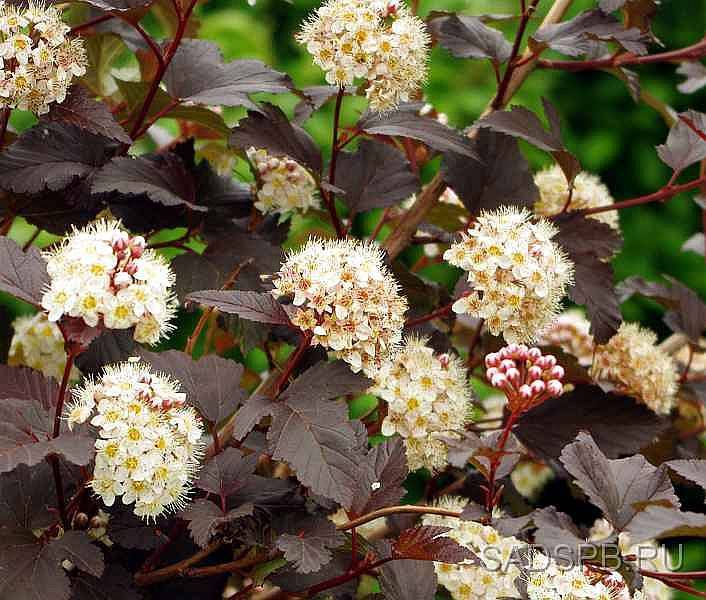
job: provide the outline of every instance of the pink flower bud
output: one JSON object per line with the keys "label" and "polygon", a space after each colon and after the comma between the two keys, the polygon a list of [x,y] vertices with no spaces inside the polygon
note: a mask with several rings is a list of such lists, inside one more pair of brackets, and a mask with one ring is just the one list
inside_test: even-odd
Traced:
{"label": "pink flower bud", "polygon": [[491,367],[487,369],[486,373],[486,377],[488,381],[492,381],[493,377],[501,372],[495,367]]}
{"label": "pink flower bud", "polygon": [[528,350],[528,360],[535,362],[542,356],[541,350],[539,348],[533,347]]}
{"label": "pink flower bud", "polygon": [[556,397],[560,396],[563,392],[563,386],[561,382],[555,379],[549,380],[546,385],[546,388],[549,394]]}
{"label": "pink flower bud", "polygon": [[134,275],[137,271],[137,265],[133,263],[129,263],[124,268],[125,272],[131,275]]}
{"label": "pink flower bud", "polygon": [[498,353],[488,353],[485,358],[485,364],[487,368],[493,367],[497,367],[500,363],[500,359]]}
{"label": "pink flower bud", "polygon": [[513,360],[507,359],[505,359],[501,361],[499,368],[501,372],[505,372],[509,369],[516,368],[516,364]]}
{"label": "pink flower bud", "polygon": [[520,380],[520,374],[519,370],[513,367],[506,371],[505,375],[510,382],[514,385],[518,384]]}
{"label": "pink flower bud", "polygon": [[541,378],[543,371],[539,366],[535,365],[532,365],[528,370],[528,379],[531,381]]}
{"label": "pink flower bud", "polygon": [[549,373],[552,379],[556,379],[559,380],[563,378],[565,374],[565,371],[563,367],[559,365],[553,366]]}
{"label": "pink flower bud", "polygon": [[520,360],[525,361],[528,359],[528,355],[529,349],[523,344],[522,344],[518,346],[518,350],[516,354],[517,358]]}
{"label": "pink flower bud", "polygon": [[556,365],[556,358],[552,355],[545,355],[536,360],[536,364],[544,369],[550,369]]}
{"label": "pink flower bud", "polygon": [[129,241],[129,237],[127,232],[121,231],[115,231],[112,236],[111,244],[114,249],[119,251],[124,250],[127,246]]}
{"label": "pink flower bud", "polygon": [[530,384],[530,388],[533,394],[534,395],[538,395],[542,393],[546,390],[546,385],[544,381],[540,380],[535,380]]}
{"label": "pink flower bud", "polygon": [[524,384],[519,388],[518,392],[521,398],[525,400],[531,399],[533,395],[534,395],[529,385],[525,384]]}
{"label": "pink flower bud", "polygon": [[491,380],[491,384],[493,387],[500,388],[507,384],[507,379],[505,375],[501,373],[496,373]]}

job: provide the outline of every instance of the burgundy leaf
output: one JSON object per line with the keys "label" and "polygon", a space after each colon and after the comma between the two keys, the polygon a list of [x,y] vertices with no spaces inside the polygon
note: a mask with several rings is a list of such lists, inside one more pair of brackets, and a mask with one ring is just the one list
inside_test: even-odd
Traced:
{"label": "burgundy leaf", "polygon": [[457,131],[433,119],[424,117],[411,110],[400,110],[382,115],[370,112],[363,115],[356,125],[357,129],[372,135],[380,135],[397,136],[414,139],[422,142],[434,150],[441,152],[452,152],[472,158],[478,158],[471,140]]}
{"label": "burgundy leaf", "polygon": [[706,490],[706,460],[673,460],[666,463],[669,467],[675,471],[681,476],[697,484]]}
{"label": "burgundy leaf", "polygon": [[588,433],[582,432],[577,436],[576,441],[565,447],[561,455],[561,462],[592,502],[604,512],[606,518],[619,530],[624,530],[639,511],[634,505],[643,506],[658,503],[663,506],[679,507],[679,503],[669,478],[666,466],[654,467],[641,454],[622,459],[608,460]]}
{"label": "burgundy leaf", "polygon": [[193,360],[189,354],[175,350],[158,353],[153,353],[142,350],[139,354],[158,371],[167,373],[180,382],[187,395],[187,401],[198,409],[204,418],[215,424],[230,416],[246,398],[246,391],[239,385],[244,369],[240,363],[214,355],[208,355],[197,361]]}
{"label": "burgundy leaf", "polygon": [[420,526],[402,531],[392,545],[392,552],[394,557],[457,564],[476,557],[470,550],[444,534],[448,532],[451,528],[436,526]]}
{"label": "burgundy leaf", "polygon": [[597,445],[606,456],[615,457],[635,452],[649,445],[669,424],[646,407],[629,397],[606,393],[597,386],[589,385],[580,385],[559,398],[551,399],[523,415],[513,430],[518,439],[530,450],[546,458],[558,458],[564,446],[572,441],[580,431],[590,431]]}
{"label": "burgundy leaf", "polygon": [[223,452],[213,457],[202,467],[195,485],[202,490],[225,497],[232,493],[254,472],[258,457],[255,453],[245,456],[237,448],[226,448]]}
{"label": "burgundy leaf", "polygon": [[274,407],[274,403],[269,397],[259,394],[257,394],[250,397],[239,410],[235,417],[235,425],[233,433],[233,438],[240,442],[259,422],[264,417],[272,414]]}
{"label": "burgundy leaf", "polygon": [[681,171],[689,166],[706,158],[706,141],[693,130],[683,119],[688,119],[693,127],[706,134],[706,114],[691,110],[681,114],[670,130],[665,144],[657,146],[657,153],[662,160],[675,171]]}
{"label": "burgundy leaf", "polygon": [[380,586],[385,598],[389,600],[434,600],[436,594],[438,582],[433,563],[428,561],[406,560],[396,560],[384,564],[380,569]]}
{"label": "burgundy leaf", "polygon": [[46,262],[38,249],[34,246],[24,252],[20,246],[8,237],[0,237],[0,291],[6,292],[18,298],[39,307],[44,290],[48,285],[49,279],[46,269]]}
{"label": "burgundy leaf", "polygon": [[56,493],[54,487],[46,483],[51,480],[51,469],[48,463],[44,462],[31,469],[22,465],[11,472],[0,475],[0,527],[6,527],[10,529],[34,529],[47,527],[55,521],[55,514],[50,508],[56,506]]}
{"label": "burgundy leaf", "polygon": [[538,197],[538,192],[527,162],[520,152],[517,141],[510,136],[482,128],[475,140],[475,148],[482,162],[475,161],[454,153],[444,154],[444,180],[456,193],[472,215],[478,215],[481,210],[492,210],[509,203],[519,207],[531,207]]}
{"label": "burgundy leaf", "polygon": [[197,292],[188,295],[187,300],[216,308],[220,311],[229,314],[235,314],[242,318],[261,323],[280,325],[290,325],[290,320],[281,304],[269,293],[250,291],[237,291],[206,290]]}
{"label": "burgundy leaf", "polygon": [[680,83],[677,88],[681,93],[688,94],[694,93],[706,86],[706,68],[700,61],[685,61],[681,63],[675,72],[686,77],[686,80]]}
{"label": "burgundy leaf", "polygon": [[530,515],[537,528],[534,534],[535,543],[542,547],[543,551],[554,557],[567,550],[573,558],[578,558],[582,549],[588,549],[586,540],[569,516],[550,506],[536,510]]}
{"label": "burgundy leaf", "polygon": [[233,129],[229,142],[231,146],[245,151],[252,146],[258,149],[265,149],[271,154],[279,156],[288,156],[308,168],[315,173],[320,173],[322,166],[321,154],[316,144],[306,131],[297,125],[289,122],[280,108],[268,103],[262,103],[261,108],[256,111],[249,111],[247,117],[239,121],[237,126]]}
{"label": "burgundy leaf", "polygon": [[[312,114],[331,100],[336,97],[340,88],[337,86],[323,85],[313,86],[303,88],[301,91],[304,97],[295,107],[293,121],[300,125],[306,121]],[[355,93],[355,89],[352,85],[345,88],[345,94]]]}
{"label": "burgundy leaf", "polygon": [[114,12],[121,12],[121,13],[145,8],[152,4],[156,0],[81,0],[90,5],[105,11]]}
{"label": "burgundy leaf", "polygon": [[346,394],[356,394],[364,392],[373,384],[372,380],[358,373],[353,373],[344,361],[339,360],[330,363],[323,361],[318,363],[306,371],[291,384],[282,395],[282,399],[286,402],[304,401],[308,398],[315,398],[323,400],[339,397]]}
{"label": "burgundy leaf", "polygon": [[86,351],[81,353],[76,359],[76,365],[84,375],[98,375],[106,365],[122,362],[136,354],[137,345],[134,339],[134,330],[131,328],[126,330],[105,330],[91,342]]}
{"label": "burgundy leaf", "polygon": [[100,578],[85,574],[80,574],[73,579],[71,600],[117,600],[140,600],[141,596],[139,590],[133,582],[133,575],[118,564],[109,564]]}
{"label": "burgundy leaf", "polygon": [[35,194],[47,189],[53,191],[62,190],[79,179],[87,177],[106,162],[115,148],[115,142],[66,123],[41,123],[22,133],[15,142],[0,155],[0,188],[17,193],[28,194]]}
{"label": "burgundy leaf", "polygon": [[211,41],[195,39],[184,39],[181,43],[165,75],[165,83],[167,90],[173,97],[196,104],[234,106],[244,106],[257,110],[257,105],[249,98],[249,94],[259,92],[280,93],[292,91],[293,87],[291,80],[287,75],[274,70],[258,60],[237,60],[226,64],[217,45]]}
{"label": "burgundy leaf", "polygon": [[285,533],[280,535],[276,541],[276,547],[283,552],[286,560],[292,563],[298,573],[311,573],[319,571],[322,567],[332,560],[333,556],[331,550],[340,546],[346,541],[346,536],[342,533],[337,531],[333,522],[325,518],[314,518],[297,525],[299,532],[295,534]]}
{"label": "burgundy leaf", "polygon": [[67,97],[63,103],[52,103],[49,113],[42,117],[42,122],[61,122],[70,124],[90,132],[122,143],[131,144],[131,139],[123,128],[115,119],[105,103],[93,100],[85,88],[77,85],[72,87]]}
{"label": "burgundy leaf", "polygon": [[382,208],[390,206],[408,197],[419,189],[419,180],[411,171],[408,161],[400,151],[386,144],[370,140],[363,140],[354,153],[343,152],[339,154],[338,161],[339,168],[336,185],[346,192],[342,199],[353,214],[375,208]]}
{"label": "burgundy leaf", "polygon": [[217,533],[220,528],[230,524],[244,517],[252,515],[254,508],[252,504],[244,504],[234,509],[228,510],[224,513],[219,506],[209,500],[200,498],[192,502],[179,516],[189,522],[188,528],[194,541],[201,547],[205,547]]}
{"label": "burgundy leaf", "polygon": [[167,541],[166,535],[160,532],[159,528],[152,526],[146,525],[144,521],[135,516],[131,509],[127,507],[121,507],[116,510],[115,506],[111,512],[110,525],[110,539],[119,546],[126,549],[149,550],[153,550]]}
{"label": "burgundy leaf", "polygon": [[631,543],[638,544],[647,540],[652,540],[656,538],[687,537],[706,537],[706,515],[702,513],[684,512],[676,509],[658,505],[647,507],[636,515],[628,525],[626,529],[630,534]]}
{"label": "burgundy leaf", "polygon": [[463,58],[489,59],[499,64],[506,62],[511,55],[512,47],[510,43],[501,32],[484,24],[480,18],[471,16],[451,14],[440,16],[431,20],[429,24],[430,31],[442,47],[449,51],[454,57]]}

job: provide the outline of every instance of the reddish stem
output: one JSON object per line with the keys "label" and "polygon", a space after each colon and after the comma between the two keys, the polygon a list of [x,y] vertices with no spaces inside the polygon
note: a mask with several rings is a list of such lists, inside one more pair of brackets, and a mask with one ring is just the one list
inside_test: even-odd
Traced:
{"label": "reddish stem", "polygon": [[0,109],[0,149],[4,148],[5,137],[8,125],[11,112],[11,108],[6,106]]}
{"label": "reddish stem", "polygon": [[297,349],[288,361],[283,371],[274,384],[272,390],[272,397],[275,398],[280,394],[282,388],[288,380],[309,346],[312,336],[311,332],[303,332]]}
{"label": "reddish stem", "polygon": [[[334,110],[332,141],[332,147],[331,160],[329,164],[328,182],[331,186],[335,186],[337,160],[340,149],[338,142],[340,115],[343,98],[345,91],[344,87],[339,87]],[[335,200],[335,194],[331,191],[321,188],[321,192],[327,206],[333,226],[339,239],[344,238],[346,234],[336,211]]]}
{"label": "reddish stem", "polygon": [[112,19],[117,16],[114,14],[104,14],[89,20],[70,29],[72,34],[76,34],[83,30],[91,28],[99,24]]}
{"label": "reddish stem", "polygon": [[507,422],[504,427],[490,464],[488,479],[488,486],[486,492],[486,508],[488,513],[491,514],[493,509],[497,504],[499,500],[498,494],[496,491],[496,476],[498,467],[501,463],[506,445],[512,428],[522,411],[518,410],[510,414]]}
{"label": "reddish stem", "polygon": [[57,397],[56,404],[53,427],[53,438],[57,438],[60,434],[61,419],[68,385],[72,368],[76,354],[74,350],[67,350],[67,357],[60,386]]}
{"label": "reddish stem", "polygon": [[454,303],[452,302],[427,314],[417,318],[407,320],[404,326],[408,328],[421,324],[439,317],[444,316],[450,312]]}

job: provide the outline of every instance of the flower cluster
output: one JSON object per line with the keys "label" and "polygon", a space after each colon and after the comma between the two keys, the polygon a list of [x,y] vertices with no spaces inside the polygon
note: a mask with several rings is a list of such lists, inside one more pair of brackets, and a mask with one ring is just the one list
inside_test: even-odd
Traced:
{"label": "flower cluster", "polygon": [[[13,323],[14,334],[12,338],[8,356],[8,364],[15,366],[27,366],[41,372],[47,376],[61,380],[66,362],[66,356],[63,336],[58,326],[54,323],[49,321],[45,313],[40,312],[33,315],[19,316]],[[76,379],[80,373],[73,367],[71,378]]]}
{"label": "flower cluster", "polygon": [[[450,531],[445,534],[470,550],[480,559],[482,565],[470,564],[470,560],[460,564],[434,563],[439,583],[447,589],[454,600],[494,600],[505,597],[516,597],[517,591],[514,583],[521,573],[512,558],[513,551],[526,545],[514,537],[504,537],[494,528],[471,521],[433,515],[426,515],[423,521],[425,525],[449,527]],[[439,506],[450,510],[461,511],[468,503],[467,499],[456,497],[444,497],[439,502]]]}
{"label": "flower cluster", "polygon": [[425,340],[410,337],[392,361],[386,362],[375,376],[375,385],[370,391],[385,400],[388,405],[388,412],[382,424],[382,434],[389,436],[398,433],[404,438],[409,467],[413,470],[423,467],[436,471],[446,467],[448,450],[443,438],[453,436],[462,429],[468,418],[470,393],[467,381],[467,373],[458,357],[447,354],[435,355],[433,349],[427,346]]}
{"label": "flower cluster", "polygon": [[678,376],[675,364],[671,357],[656,345],[657,337],[653,332],[633,323],[623,323],[616,334],[604,345],[597,345],[592,370],[592,377],[598,381],[611,383],[619,393],[634,397],[659,414],[668,414],[674,406],[676,398]]}
{"label": "flower cluster", "polygon": [[630,591],[623,577],[617,572],[608,573],[592,569],[588,566],[560,566],[552,559],[536,551],[531,552],[524,576],[527,587],[527,597],[532,600],[630,600]]}
{"label": "flower cluster", "polygon": [[269,154],[265,149],[257,149],[251,147],[247,152],[247,157],[255,171],[257,179],[257,201],[254,206],[263,213],[289,213],[298,209],[304,212],[319,205],[316,195],[316,184],[311,174],[297,162],[287,157],[280,158]]}
{"label": "flower cluster", "polygon": [[174,282],[174,276],[167,262],[152,250],[146,248],[146,241],[140,236],[130,237],[115,221],[100,221],[80,230],[73,230],[57,248],[46,253],[47,269],[51,282],[42,299],[42,306],[48,313],[49,321],[57,321],[66,316],[82,319],[88,327],[104,326],[111,329],[126,329],[135,326],[134,338],[139,342],[153,344],[173,328],[170,321],[174,314],[177,300],[170,290]]}
{"label": "flower cluster", "polygon": [[426,76],[430,39],[422,20],[411,14],[409,10],[395,0],[328,0],[304,23],[296,39],[305,46],[314,59],[314,63],[325,71],[327,83],[343,86],[351,84],[357,79],[365,79],[368,83],[366,94],[372,110],[382,112],[393,109],[401,102],[406,102],[425,80]]}
{"label": "flower cluster", "polygon": [[115,366],[106,367],[98,381],[88,383],[74,392],[73,403],[67,409],[66,417],[70,427],[88,420],[96,412],[89,422],[99,429],[96,450],[95,466],[91,486],[107,506],[112,506],[116,497],[121,496],[124,504],[135,504],[134,511],[136,515],[149,519],[166,512],[182,509],[198,467],[203,446],[201,439],[204,430],[193,408],[184,406],[185,394],[179,392],[176,383],[164,375],[153,373],[147,365],[132,360]]}
{"label": "flower cluster", "polygon": [[67,35],[71,29],[62,21],[60,11],[53,7],[46,7],[31,0],[26,8],[19,8],[0,0],[0,105],[30,111],[38,115],[48,112],[50,103],[63,102],[74,77],[85,75],[87,62],[85,49],[80,39],[69,39]]}
{"label": "flower cluster", "polygon": [[523,496],[531,501],[535,500],[539,495],[544,487],[554,476],[553,470],[548,466],[541,463],[530,460],[526,460],[519,463],[513,470],[511,474],[511,480],[516,490]]}
{"label": "flower cluster", "polygon": [[381,250],[375,245],[352,240],[333,241],[312,239],[303,248],[290,254],[273,279],[275,297],[289,297],[297,309],[291,321],[304,332],[310,332],[312,345],[321,345],[350,364],[353,370],[372,374],[401,342],[407,302],[400,294],[398,284],[384,264]]}
{"label": "flower cluster", "polygon": [[444,255],[445,260],[467,271],[472,291],[455,302],[453,308],[456,313],[465,313],[484,319],[490,331],[495,335],[502,333],[508,342],[529,342],[557,316],[560,303],[573,276],[573,265],[561,250],[551,239],[558,231],[544,219],[533,222],[529,211],[508,207],[481,214],[460,241],[449,248]]}
{"label": "flower cluster", "polygon": [[561,380],[564,376],[564,370],[557,362],[555,357],[549,354],[543,355],[540,349],[523,345],[511,344],[496,352],[486,355],[485,360],[487,381],[494,387],[500,389],[505,393],[511,411],[515,412],[519,410],[524,411],[540,404],[551,397],[559,397],[563,392],[563,385]]}
{"label": "flower cluster", "polygon": [[542,331],[537,340],[537,344],[541,346],[556,346],[575,357],[581,366],[590,366],[593,360],[594,342],[593,336],[589,333],[590,323],[579,309],[570,309],[561,314],[553,323]]}
{"label": "flower cluster", "polygon": [[[536,214],[548,217],[554,216],[563,212],[569,197],[569,187],[565,175],[559,166],[555,164],[550,167],[535,174],[534,180],[540,195],[533,208]],[[615,204],[608,188],[602,182],[598,176],[585,172],[580,172],[576,177],[570,203],[567,210],[570,211],[601,207]],[[598,213],[590,216],[605,223],[615,230],[619,230],[619,221],[618,212],[613,210]]]}

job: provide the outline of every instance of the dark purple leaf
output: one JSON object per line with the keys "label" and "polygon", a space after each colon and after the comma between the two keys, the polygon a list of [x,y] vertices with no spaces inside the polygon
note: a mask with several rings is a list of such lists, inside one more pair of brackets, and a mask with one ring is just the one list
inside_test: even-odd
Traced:
{"label": "dark purple leaf", "polygon": [[560,23],[544,25],[537,30],[531,38],[530,43],[533,50],[538,51],[547,47],[566,55],[573,56],[578,56],[595,53],[600,48],[599,41],[609,41],[617,43],[629,52],[640,55],[647,53],[646,43],[650,39],[637,28],[626,29],[617,18],[601,10],[592,9],[584,12],[569,20]]}
{"label": "dark purple leaf", "polygon": [[134,515],[130,507],[122,507],[117,510],[114,508],[111,512],[110,525],[110,539],[119,546],[126,549],[147,550],[153,550],[166,542],[168,538],[159,529],[149,525]]}
{"label": "dark purple leaf", "polygon": [[106,365],[122,362],[135,355],[137,346],[133,337],[133,329],[127,330],[108,330],[104,331],[90,343],[87,350],[79,355],[76,359],[76,365],[84,375],[98,375]]}
{"label": "dark purple leaf", "polygon": [[83,2],[105,11],[112,12],[126,12],[145,8],[152,4],[155,0],[80,0]]}
{"label": "dark purple leaf", "polygon": [[380,586],[385,598],[389,600],[434,600],[438,583],[433,563],[428,561],[406,560],[397,560],[384,564],[380,569]]}
{"label": "dark purple leaf", "polygon": [[675,171],[681,171],[689,166],[706,158],[706,141],[693,130],[682,118],[687,119],[699,131],[706,133],[706,114],[692,110],[680,114],[678,119],[670,130],[665,144],[657,146],[657,153],[662,160]]}
{"label": "dark purple leaf", "polygon": [[346,192],[342,199],[353,214],[374,208],[385,208],[407,198],[419,189],[418,177],[412,173],[408,162],[402,153],[389,145],[370,140],[363,140],[354,153],[342,152],[338,158],[338,176],[335,184]]}
{"label": "dark purple leaf", "polygon": [[141,596],[139,591],[133,582],[133,575],[118,564],[109,564],[100,578],[85,574],[80,574],[73,579],[71,600],[140,600]]}
{"label": "dark purple leaf", "polygon": [[174,349],[160,353],[141,351],[140,355],[158,371],[167,373],[179,381],[187,395],[188,402],[197,408],[204,418],[215,424],[230,416],[245,399],[247,394],[240,384],[244,368],[240,363],[214,355],[208,355],[195,362],[189,354]]}
{"label": "dark purple leaf", "polygon": [[667,465],[681,476],[697,484],[706,490],[706,460],[672,460],[667,463]]}
{"label": "dark purple leaf", "polygon": [[683,512],[676,509],[658,505],[647,507],[636,514],[626,529],[630,534],[631,543],[638,544],[647,540],[652,540],[656,538],[687,537],[706,537],[706,515],[702,513]]}
{"label": "dark purple leaf", "polygon": [[205,290],[197,292],[188,295],[187,300],[207,306],[212,306],[227,314],[235,314],[242,318],[261,323],[266,323],[278,325],[290,325],[289,317],[280,303],[269,293],[249,291],[237,291]]}
{"label": "dark purple leaf", "polygon": [[49,278],[46,269],[46,262],[38,249],[34,246],[24,252],[20,246],[10,238],[2,236],[0,240],[0,291],[6,292],[18,298],[39,307],[44,289],[48,286]]}
{"label": "dark purple leaf", "polygon": [[252,515],[254,508],[252,504],[245,504],[223,512],[219,506],[209,500],[201,498],[191,503],[179,516],[189,522],[188,528],[194,541],[201,547],[205,547],[218,532],[219,528],[229,525],[244,517]]}
{"label": "dark purple leaf", "polygon": [[512,47],[510,43],[501,32],[484,24],[480,18],[472,16],[450,14],[438,17],[429,22],[430,31],[439,44],[454,56],[460,58],[490,59],[500,64],[506,62],[511,55]]}
{"label": "dark purple leaf", "polygon": [[530,515],[537,528],[534,534],[534,542],[541,547],[544,552],[552,557],[556,557],[567,550],[572,558],[578,558],[582,549],[588,549],[586,540],[569,516],[550,506],[536,510]]}
{"label": "dark purple leaf", "polygon": [[628,397],[605,393],[597,386],[581,385],[558,398],[549,400],[521,416],[513,431],[522,444],[535,453],[546,458],[558,458],[565,445],[572,441],[580,431],[590,431],[597,445],[605,455],[611,458],[635,452],[648,445],[668,426],[667,422],[645,406]]}
{"label": "dark purple leaf", "polygon": [[225,448],[227,449],[210,459],[202,468],[195,486],[203,490],[221,496],[225,498],[235,491],[254,472],[258,457],[255,453],[245,456],[237,448]]}
{"label": "dark purple leaf", "polygon": [[676,496],[668,475],[667,466],[654,467],[641,455],[635,455],[627,458],[610,460],[603,454],[589,434],[582,432],[577,436],[576,441],[564,448],[561,455],[561,461],[593,504],[600,508],[616,529],[624,530],[638,512],[637,505],[659,504],[663,506],[679,507],[679,500]]}
{"label": "dark purple leaf", "polygon": [[263,103],[259,111],[249,111],[247,117],[239,121],[237,126],[233,129],[229,142],[231,146],[245,151],[251,147],[258,149],[265,149],[271,154],[279,156],[288,156],[317,174],[321,172],[322,160],[320,151],[316,144],[306,131],[294,123],[290,123],[280,108],[268,103]]}
{"label": "dark purple leaf", "polygon": [[490,130],[482,129],[475,140],[475,149],[482,163],[454,153],[447,153],[444,157],[444,180],[456,193],[472,215],[478,215],[481,210],[492,210],[509,203],[519,207],[531,207],[538,197],[538,192],[527,162],[520,152],[517,141],[510,136]]}
{"label": "dark purple leaf", "polygon": [[98,578],[103,574],[104,566],[103,555],[97,546],[93,544],[85,532],[79,531],[66,531],[61,537],[53,540],[49,543],[48,548],[51,554],[59,563],[66,559],[70,560],[78,570]]}
{"label": "dark purple leaf", "polygon": [[[350,550],[333,551],[333,559],[316,572],[306,574],[297,572],[293,565],[288,565],[282,568],[267,578],[270,582],[287,592],[296,592],[305,590],[313,586],[338,577],[347,572],[350,566],[351,555]],[[357,579],[353,579],[332,588],[326,590],[325,595],[331,595],[338,600],[353,598],[357,587]]]}
{"label": "dark purple leaf", "polygon": [[676,71],[677,73],[686,77],[686,80],[680,83],[677,88],[681,93],[688,94],[694,93],[706,86],[706,68],[701,62],[695,61],[685,61],[680,64]]}
{"label": "dark purple leaf", "polygon": [[195,210],[202,211],[206,208],[197,204],[196,187],[193,177],[188,171],[180,158],[172,153],[136,157],[117,157],[113,159],[97,172],[93,178],[91,189],[93,193],[117,193],[121,196],[140,196],[169,207],[186,205]]}
{"label": "dark purple leaf", "polygon": [[274,403],[269,397],[258,394],[248,398],[235,416],[235,425],[233,433],[233,439],[240,441],[257,425],[262,418],[271,414],[274,409]]}
{"label": "dark purple leaf", "polygon": [[291,80],[287,75],[274,70],[258,60],[237,60],[226,64],[218,47],[215,43],[205,40],[187,39],[182,41],[166,73],[164,81],[169,94],[184,101],[208,105],[243,106],[257,110],[257,105],[249,98],[249,94],[258,92],[279,93],[288,92],[294,89]]}
{"label": "dark purple leaf", "polygon": [[475,555],[467,548],[444,534],[448,532],[451,528],[436,526],[418,526],[401,532],[396,540],[392,544],[392,554],[396,557],[456,564],[462,563],[470,559],[474,559]]}
{"label": "dark purple leaf", "polygon": [[[338,95],[339,86],[322,85],[303,88],[302,91],[304,98],[295,106],[293,122],[300,125],[306,121],[312,114]],[[355,89],[352,85],[345,88],[345,94],[355,93]]]}
{"label": "dark purple leaf", "polygon": [[0,188],[20,194],[34,194],[47,189],[53,191],[62,190],[77,180],[88,176],[106,162],[115,148],[115,143],[105,138],[69,124],[56,122],[52,123],[41,123],[22,133],[15,142],[0,155]]}
{"label": "dark purple leaf", "polygon": [[435,120],[421,116],[415,111],[403,109],[381,115],[369,112],[363,115],[356,125],[357,129],[372,135],[382,135],[397,136],[414,139],[422,142],[434,150],[441,152],[452,152],[472,158],[477,158],[471,140],[457,131]]}
{"label": "dark purple leaf", "polygon": [[54,122],[67,123],[90,132],[122,143],[131,144],[131,139],[123,128],[115,119],[105,103],[93,100],[85,88],[77,85],[72,87],[70,92],[63,103],[52,103],[49,113],[42,117],[42,122]]}
{"label": "dark purple leaf", "polygon": [[9,398],[28,401],[38,401],[42,407],[48,410],[53,406],[58,393],[58,386],[55,380],[47,377],[35,370],[25,367],[11,367],[7,365],[0,365],[0,380],[2,384],[0,388],[0,399]]}
{"label": "dark purple leaf", "polygon": [[22,465],[10,473],[0,474],[0,527],[6,527],[10,529],[33,529],[46,527],[55,522],[55,513],[50,508],[56,506],[56,493],[54,487],[46,483],[52,480],[51,469],[48,463],[42,463],[34,468],[30,468]]}
{"label": "dark purple leaf", "polygon": [[333,522],[325,518],[316,518],[297,524],[298,534],[283,533],[276,541],[276,547],[283,552],[286,560],[292,563],[298,573],[311,573],[319,571],[322,567],[332,560],[333,556],[331,550],[340,546],[346,541],[346,536],[342,533],[337,531]]}
{"label": "dark purple leaf", "polygon": [[409,473],[404,445],[399,437],[386,440],[370,449],[362,462],[357,480],[357,490],[354,496],[351,511],[356,514],[365,514],[378,509],[397,504],[406,492],[402,484]]}
{"label": "dark purple leaf", "polygon": [[352,503],[361,456],[357,456],[358,441],[355,430],[348,420],[348,408],[344,401],[331,399],[347,393],[358,393],[370,386],[370,381],[343,368],[341,362],[331,364],[321,363],[306,371],[291,384],[274,407],[272,423],[268,431],[268,439],[271,455],[276,460],[284,460],[292,466],[301,482],[314,492],[348,506]]}

